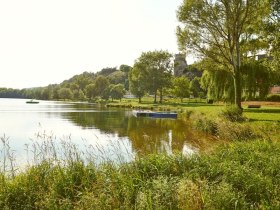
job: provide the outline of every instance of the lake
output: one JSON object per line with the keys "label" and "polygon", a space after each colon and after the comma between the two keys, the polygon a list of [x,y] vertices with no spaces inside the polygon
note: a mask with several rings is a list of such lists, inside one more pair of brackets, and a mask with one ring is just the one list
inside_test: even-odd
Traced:
{"label": "lake", "polygon": [[192,130],[189,123],[180,119],[160,119],[136,117],[132,115],[132,110],[118,109],[100,107],[95,104],[62,102],[54,101],[42,101],[38,104],[27,104],[25,99],[0,99],[0,137],[8,138],[9,144],[13,151],[16,158],[24,162],[28,158],[27,149],[32,150],[32,145],[43,142],[47,139],[51,139],[55,142],[69,142],[76,145],[80,150],[89,152],[99,162],[105,159],[116,161],[121,155],[123,161],[131,161],[137,155],[143,155],[153,153],[163,153],[171,154],[178,150],[184,154],[190,154],[206,148],[211,142],[208,137]]}

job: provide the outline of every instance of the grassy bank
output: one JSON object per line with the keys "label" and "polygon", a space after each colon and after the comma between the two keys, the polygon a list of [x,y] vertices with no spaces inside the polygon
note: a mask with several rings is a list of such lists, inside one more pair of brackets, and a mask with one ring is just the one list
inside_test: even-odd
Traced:
{"label": "grassy bank", "polygon": [[280,143],[261,140],[251,142],[241,142],[222,147],[212,155],[201,154],[192,156],[188,158],[179,154],[174,156],[158,155],[152,155],[138,159],[134,162],[115,166],[109,163],[97,166],[79,161],[69,161],[65,164],[57,164],[46,161],[29,168],[24,172],[12,178],[1,174],[0,181],[0,209],[7,209],[280,209],[280,203],[280,156],[275,154],[280,154]]}
{"label": "grassy bank", "polygon": [[[154,154],[143,157],[136,157],[134,162],[116,164],[106,162],[97,165],[92,158],[82,158],[83,154],[73,145],[67,143],[63,144],[62,150],[55,146],[53,141],[44,141],[34,149],[34,163],[27,166],[24,170],[18,171],[14,164],[13,156],[5,137],[1,138],[4,147],[0,150],[3,158],[0,162],[0,209],[280,209],[280,136],[279,132],[280,124],[280,107],[263,107],[259,109],[244,109],[243,116],[237,117],[231,115],[234,110],[229,112],[221,104],[209,105],[204,103],[192,101],[181,103],[176,101],[166,102],[162,105],[154,104],[149,101],[132,105],[132,101],[124,101],[120,103],[114,103],[115,106],[132,108],[142,106],[159,110],[176,110],[180,112],[180,119],[191,121],[193,128],[210,134],[217,138],[223,139],[226,143],[208,153],[201,153],[186,157],[180,154],[172,155]],[[62,159],[56,157],[60,154],[64,155]],[[48,136],[44,138],[49,140]]]}

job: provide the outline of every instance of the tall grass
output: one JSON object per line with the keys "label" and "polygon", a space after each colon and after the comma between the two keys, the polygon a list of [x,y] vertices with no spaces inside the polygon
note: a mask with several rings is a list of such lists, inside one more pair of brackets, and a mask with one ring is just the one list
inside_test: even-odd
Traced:
{"label": "tall grass", "polygon": [[[83,159],[84,154],[71,144],[58,145],[54,146],[54,142],[43,142],[40,146],[36,146],[35,158],[39,156],[38,160],[13,176],[9,176],[10,168],[7,159],[5,169],[2,161],[0,185],[0,209],[280,209],[280,203],[280,155],[280,142],[257,140],[253,142],[236,142],[226,146],[220,147],[211,155],[203,154],[197,154],[187,157],[180,154],[169,156],[163,154],[151,155],[136,158],[135,161],[116,164],[105,162],[96,165],[92,159],[88,160]],[[7,141],[2,142],[2,149],[7,146]],[[58,159],[58,154],[62,155],[63,159]],[[57,152],[57,148],[66,148]],[[45,153],[37,152],[46,149]]]}

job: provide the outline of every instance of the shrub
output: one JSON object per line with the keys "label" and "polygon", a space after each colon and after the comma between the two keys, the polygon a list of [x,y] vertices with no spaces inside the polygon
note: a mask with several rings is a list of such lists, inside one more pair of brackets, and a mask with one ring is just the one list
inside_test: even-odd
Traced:
{"label": "shrub", "polygon": [[274,94],[270,95],[267,97],[267,101],[280,102],[280,94]]}
{"label": "shrub", "polygon": [[256,133],[256,131],[250,125],[246,124],[234,123],[226,121],[222,122],[220,122],[218,123],[217,136],[222,139],[230,141],[243,141],[255,139],[262,136]]}
{"label": "shrub", "polygon": [[238,107],[234,105],[232,106],[228,106],[223,110],[222,111],[221,116],[228,120],[232,122],[240,122],[245,120],[245,119],[242,115],[243,110]]}
{"label": "shrub", "polygon": [[218,129],[218,125],[215,121],[210,119],[205,118],[203,119],[198,119],[195,124],[195,127],[196,129],[212,135],[215,135],[216,137]]}

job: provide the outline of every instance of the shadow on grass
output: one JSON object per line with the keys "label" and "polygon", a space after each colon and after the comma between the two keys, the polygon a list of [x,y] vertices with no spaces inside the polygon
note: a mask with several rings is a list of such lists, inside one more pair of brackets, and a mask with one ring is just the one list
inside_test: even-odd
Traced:
{"label": "shadow on grass", "polygon": [[161,106],[165,106],[182,107],[219,107],[223,105],[213,104],[209,104],[201,102],[170,102],[158,103],[144,102],[139,103],[143,105],[145,104],[146,105]]}
{"label": "shadow on grass", "polygon": [[278,109],[244,109],[244,112],[253,113],[280,113],[280,108]]}
{"label": "shadow on grass", "polygon": [[280,123],[280,120],[268,119],[252,119],[252,118],[247,121],[249,122],[273,122]]}

